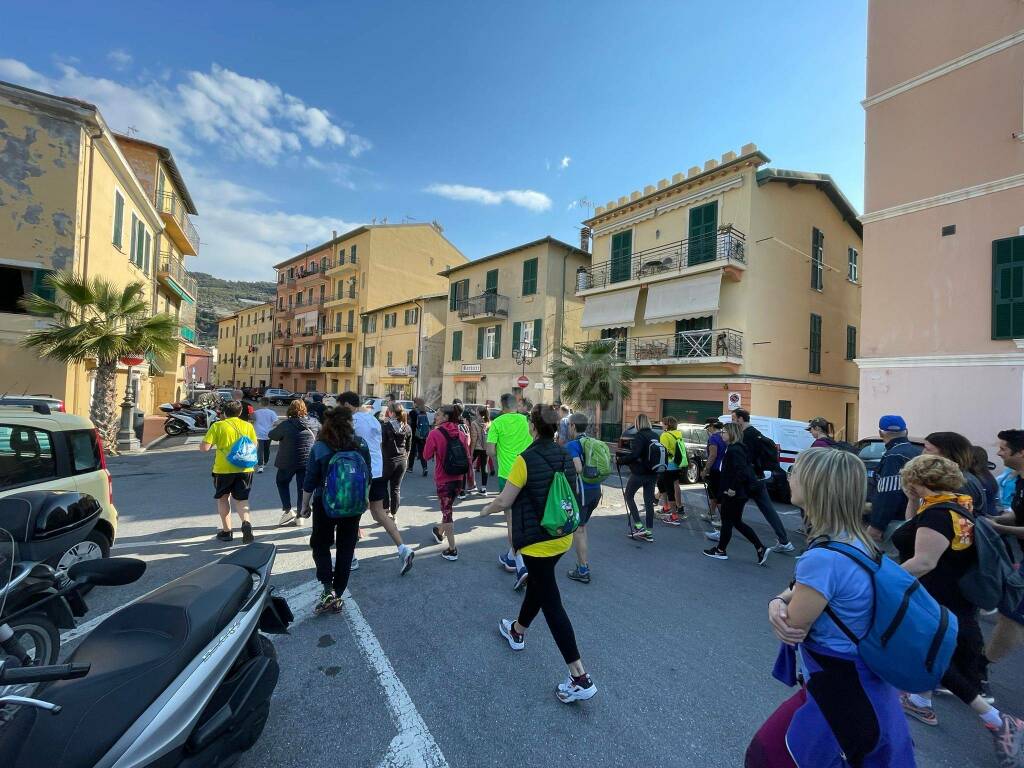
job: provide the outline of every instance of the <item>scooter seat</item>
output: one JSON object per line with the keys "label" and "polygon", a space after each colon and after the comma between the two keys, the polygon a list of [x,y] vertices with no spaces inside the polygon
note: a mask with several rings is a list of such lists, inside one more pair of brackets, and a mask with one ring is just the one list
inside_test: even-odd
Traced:
{"label": "scooter seat", "polygon": [[252,589],[252,577],[246,568],[216,561],[171,582],[104,620],[72,654],[68,661],[92,664],[89,674],[82,679],[49,683],[37,689],[36,697],[62,706],[60,715],[37,718],[20,755],[31,756],[32,764],[57,768],[93,768],[150,705],[235,616]]}

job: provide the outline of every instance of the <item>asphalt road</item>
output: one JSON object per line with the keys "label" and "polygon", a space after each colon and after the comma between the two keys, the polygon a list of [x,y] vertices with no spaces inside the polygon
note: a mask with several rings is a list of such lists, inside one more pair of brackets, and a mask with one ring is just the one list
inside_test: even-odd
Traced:
{"label": "asphalt road", "polygon": [[[393,548],[367,514],[345,614],[313,618],[309,610],[315,589],[306,528],[275,528],[280,512],[272,470],[256,477],[252,502],[257,538],[279,546],[273,581],[291,596],[299,617],[288,636],[275,637],[282,668],[269,723],[261,741],[242,761],[243,766],[501,766],[505,765],[666,766],[739,766],[752,733],[790,692],[769,675],[778,648],[766,621],[766,604],[792,577],[793,557],[773,554],[766,569],[755,566],[752,548],[738,536],[725,563],[701,557],[704,540],[694,511],[704,494],[690,490],[691,518],[681,529],[659,525],[653,545],[626,539],[620,492],[611,487],[589,526],[593,582],[585,586],[563,578],[559,583],[586,664],[600,690],[595,699],[572,707],[560,704],[553,695],[566,670],[541,618],[527,635],[527,650],[514,654],[496,631],[498,619],[515,616],[521,599],[495,560],[506,539],[501,517],[478,518],[480,499],[456,505],[459,562],[441,560],[429,528],[438,521],[431,479],[407,476],[399,522],[406,541],[418,551],[412,572],[400,578]],[[137,585],[92,592],[90,619],[230,550],[212,539],[216,522],[209,475],[210,457],[188,444],[111,461],[121,525],[114,554],[142,556],[150,567]],[[973,715],[953,699],[937,697],[938,729],[911,723],[921,766],[993,765],[990,738]],[[1024,678],[1019,655],[993,669],[992,682],[998,706],[1024,713]],[[769,542],[768,529],[755,509],[746,516]],[[784,518],[791,529],[800,519],[792,509]],[[572,566],[570,553],[558,566],[563,573]]]}

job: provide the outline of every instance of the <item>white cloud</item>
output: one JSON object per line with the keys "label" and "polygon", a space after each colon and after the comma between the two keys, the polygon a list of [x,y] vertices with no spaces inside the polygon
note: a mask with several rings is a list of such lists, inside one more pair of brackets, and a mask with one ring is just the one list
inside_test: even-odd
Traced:
{"label": "white cloud", "polygon": [[560,168],[564,170],[568,168],[571,162],[571,157],[567,155],[562,157],[560,164]]}
{"label": "white cloud", "polygon": [[133,56],[123,49],[113,49],[106,55],[116,69],[121,70],[125,69],[133,63]]}
{"label": "white cloud", "polygon": [[552,201],[546,194],[532,190],[509,190],[499,191],[489,190],[485,188],[458,184],[432,184],[423,191],[453,200],[474,202],[485,205],[498,205],[506,202],[536,212],[542,212],[551,208]]}

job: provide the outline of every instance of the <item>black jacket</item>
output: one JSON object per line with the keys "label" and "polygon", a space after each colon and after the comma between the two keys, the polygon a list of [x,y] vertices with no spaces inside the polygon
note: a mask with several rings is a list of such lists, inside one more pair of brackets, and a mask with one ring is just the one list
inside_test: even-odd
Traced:
{"label": "black jacket", "polygon": [[651,441],[659,442],[659,436],[651,429],[639,430],[631,442],[631,451],[625,455],[620,463],[628,465],[632,474],[652,476],[657,474],[656,470],[649,468],[645,459]]}
{"label": "black jacket", "polygon": [[539,439],[525,449],[521,455],[527,466],[527,481],[513,503],[511,510],[511,530],[513,547],[517,550],[527,546],[556,538],[548,533],[541,524],[548,493],[555,472],[562,470],[574,492],[577,487],[577,476],[571,456],[566,449],[551,441]]}
{"label": "black jacket", "polygon": [[275,462],[276,468],[288,471],[296,471],[306,467],[311,449],[319,431],[319,424],[314,420],[307,417],[290,417],[274,425],[268,434],[270,439],[280,442]]}
{"label": "black jacket", "polygon": [[[742,444],[728,444],[722,465],[719,490],[719,500],[745,500],[749,498],[750,488],[759,481],[751,465],[746,447]],[[727,490],[734,490],[736,495],[726,495]]]}
{"label": "black jacket", "polygon": [[407,461],[413,436],[412,431],[407,424],[401,424],[387,420],[382,425],[382,444],[383,478],[390,478],[395,469],[404,466]]}

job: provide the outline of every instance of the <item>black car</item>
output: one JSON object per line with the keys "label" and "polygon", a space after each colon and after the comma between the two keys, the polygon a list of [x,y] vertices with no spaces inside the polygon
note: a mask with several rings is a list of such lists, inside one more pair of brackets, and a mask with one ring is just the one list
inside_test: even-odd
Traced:
{"label": "black car", "polygon": [[[880,437],[872,437],[860,440],[854,445],[857,455],[864,462],[868,476],[870,479],[877,470],[885,450],[885,443]],[[910,438],[910,443],[923,449],[923,440],[916,438]]]}
{"label": "black car", "polygon": [[[688,462],[685,479],[687,483],[692,484],[699,482],[700,474],[707,461],[707,448],[708,434],[703,425],[695,424],[679,424],[677,429],[682,432],[684,443],[686,447]],[[628,454],[632,449],[632,442],[637,430],[631,424],[620,436],[616,450],[616,458]],[[660,436],[664,429],[663,425],[659,422],[652,425],[653,430]]]}

